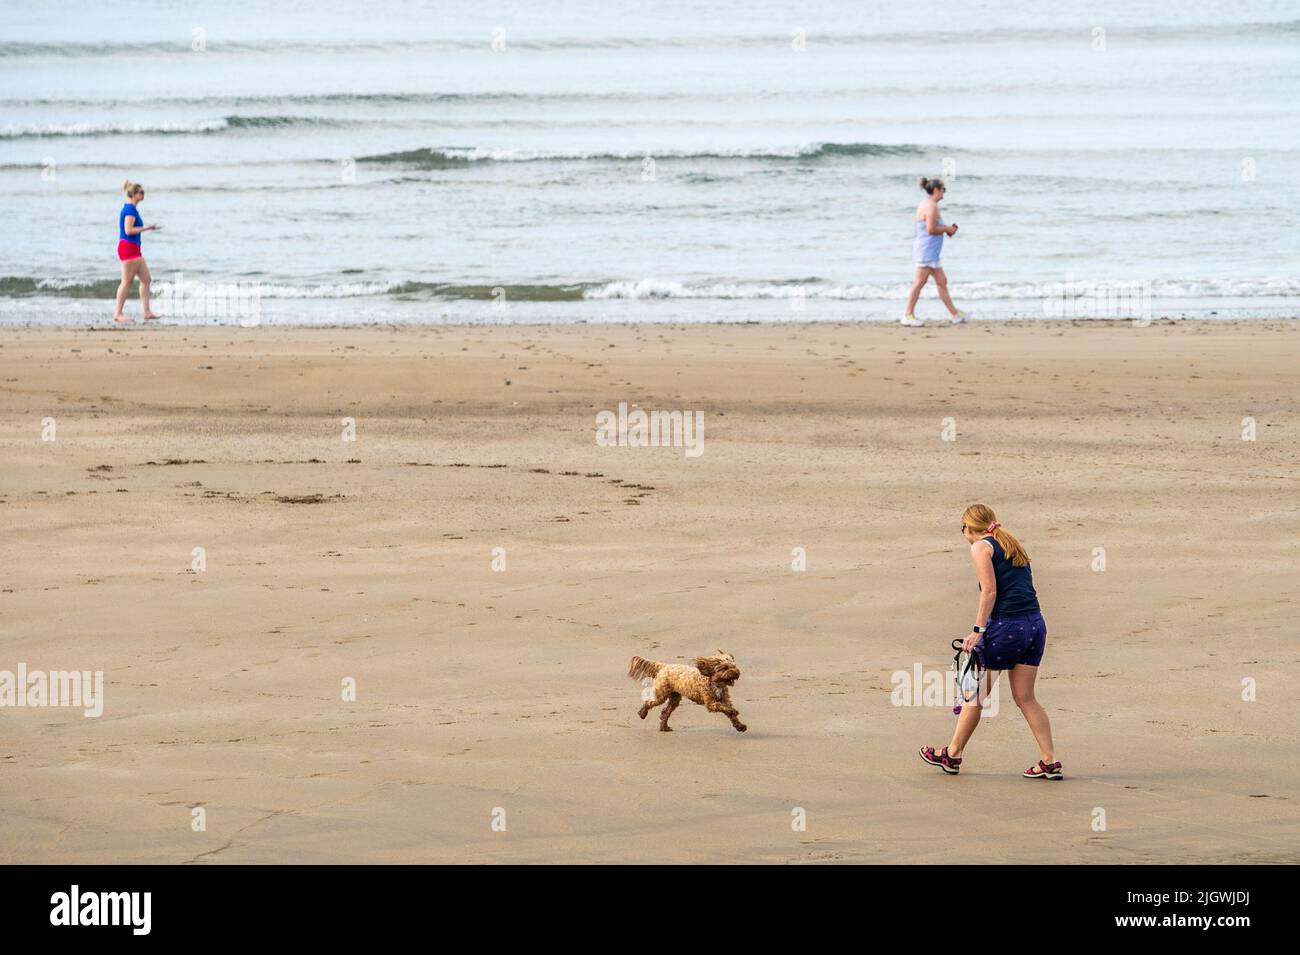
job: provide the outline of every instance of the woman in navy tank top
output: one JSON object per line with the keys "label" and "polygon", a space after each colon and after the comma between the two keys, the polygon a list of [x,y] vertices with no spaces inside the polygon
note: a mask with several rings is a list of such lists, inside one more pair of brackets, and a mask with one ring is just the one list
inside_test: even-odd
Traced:
{"label": "woman in navy tank top", "polygon": [[959,773],[965,747],[981,718],[981,701],[986,698],[1003,670],[1007,671],[1014,700],[1027,721],[1040,750],[1040,762],[1023,773],[1026,778],[1062,780],[1061,762],[1056,761],[1049,718],[1035,696],[1036,675],[1045,650],[1046,628],[1034,587],[1028,555],[1021,543],[1000,524],[991,508],[976,503],[965,510],[961,531],[968,542],[979,585],[979,598],[974,626],[963,642],[964,649],[972,653],[986,673],[974,701],[963,704],[951,743],[938,752],[929,745],[920,749],[922,759],[952,775]]}

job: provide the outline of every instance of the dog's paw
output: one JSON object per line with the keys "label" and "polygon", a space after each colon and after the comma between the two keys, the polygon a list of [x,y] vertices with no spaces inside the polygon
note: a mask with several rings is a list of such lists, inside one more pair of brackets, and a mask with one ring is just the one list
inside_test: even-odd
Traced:
{"label": "dog's paw", "polygon": [[648,711],[646,707],[642,707],[638,712],[638,715],[642,720],[646,719]]}
{"label": "dog's paw", "polygon": [[738,732],[742,732],[742,733],[747,731],[747,726],[744,724],[737,723],[739,724],[735,724],[735,728]]}
{"label": "dog's paw", "polygon": [[660,727],[660,731],[665,732],[673,732],[672,728],[665,723],[661,723]]}

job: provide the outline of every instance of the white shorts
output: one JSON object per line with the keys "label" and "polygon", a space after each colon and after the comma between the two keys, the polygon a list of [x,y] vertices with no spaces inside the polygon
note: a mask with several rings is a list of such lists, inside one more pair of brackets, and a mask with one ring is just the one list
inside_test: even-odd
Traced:
{"label": "white shorts", "polygon": [[941,261],[936,260],[932,262],[916,262],[917,267],[920,267],[934,269],[942,269]]}

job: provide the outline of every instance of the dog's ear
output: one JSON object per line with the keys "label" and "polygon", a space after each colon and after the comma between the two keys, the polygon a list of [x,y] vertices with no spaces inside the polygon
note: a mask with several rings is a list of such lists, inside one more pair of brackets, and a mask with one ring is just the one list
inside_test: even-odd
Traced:
{"label": "dog's ear", "polygon": [[717,661],[715,658],[702,656],[696,658],[694,662],[697,669],[707,678],[712,677],[716,671]]}

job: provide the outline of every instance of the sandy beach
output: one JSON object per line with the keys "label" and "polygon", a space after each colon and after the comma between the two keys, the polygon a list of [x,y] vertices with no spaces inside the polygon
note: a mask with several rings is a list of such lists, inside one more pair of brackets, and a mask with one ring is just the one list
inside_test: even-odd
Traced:
{"label": "sandy beach", "polygon": [[[913,329],[858,324],[514,327],[12,329],[0,344],[0,504],[5,530],[0,669],[104,671],[102,717],[67,708],[0,708],[0,862],[312,862],[1300,862],[1296,712],[1300,325],[1284,322],[1154,324],[1044,322]],[[976,593],[959,515],[973,501],[989,502],[1028,547],[1050,632],[1038,693],[1051,715],[1067,779],[1059,785],[1020,778],[1038,753],[1008,693],[974,738],[960,778],[945,777],[916,758],[918,745],[946,743],[954,719],[946,706],[894,706],[895,673],[948,669],[950,640],[969,631]],[[749,732],[685,703],[667,734],[636,718],[640,687],[625,675],[632,654],[678,663],[718,646],[733,651],[744,673],[733,694]],[[703,412],[704,451],[597,445],[596,415],[619,406]]]}

